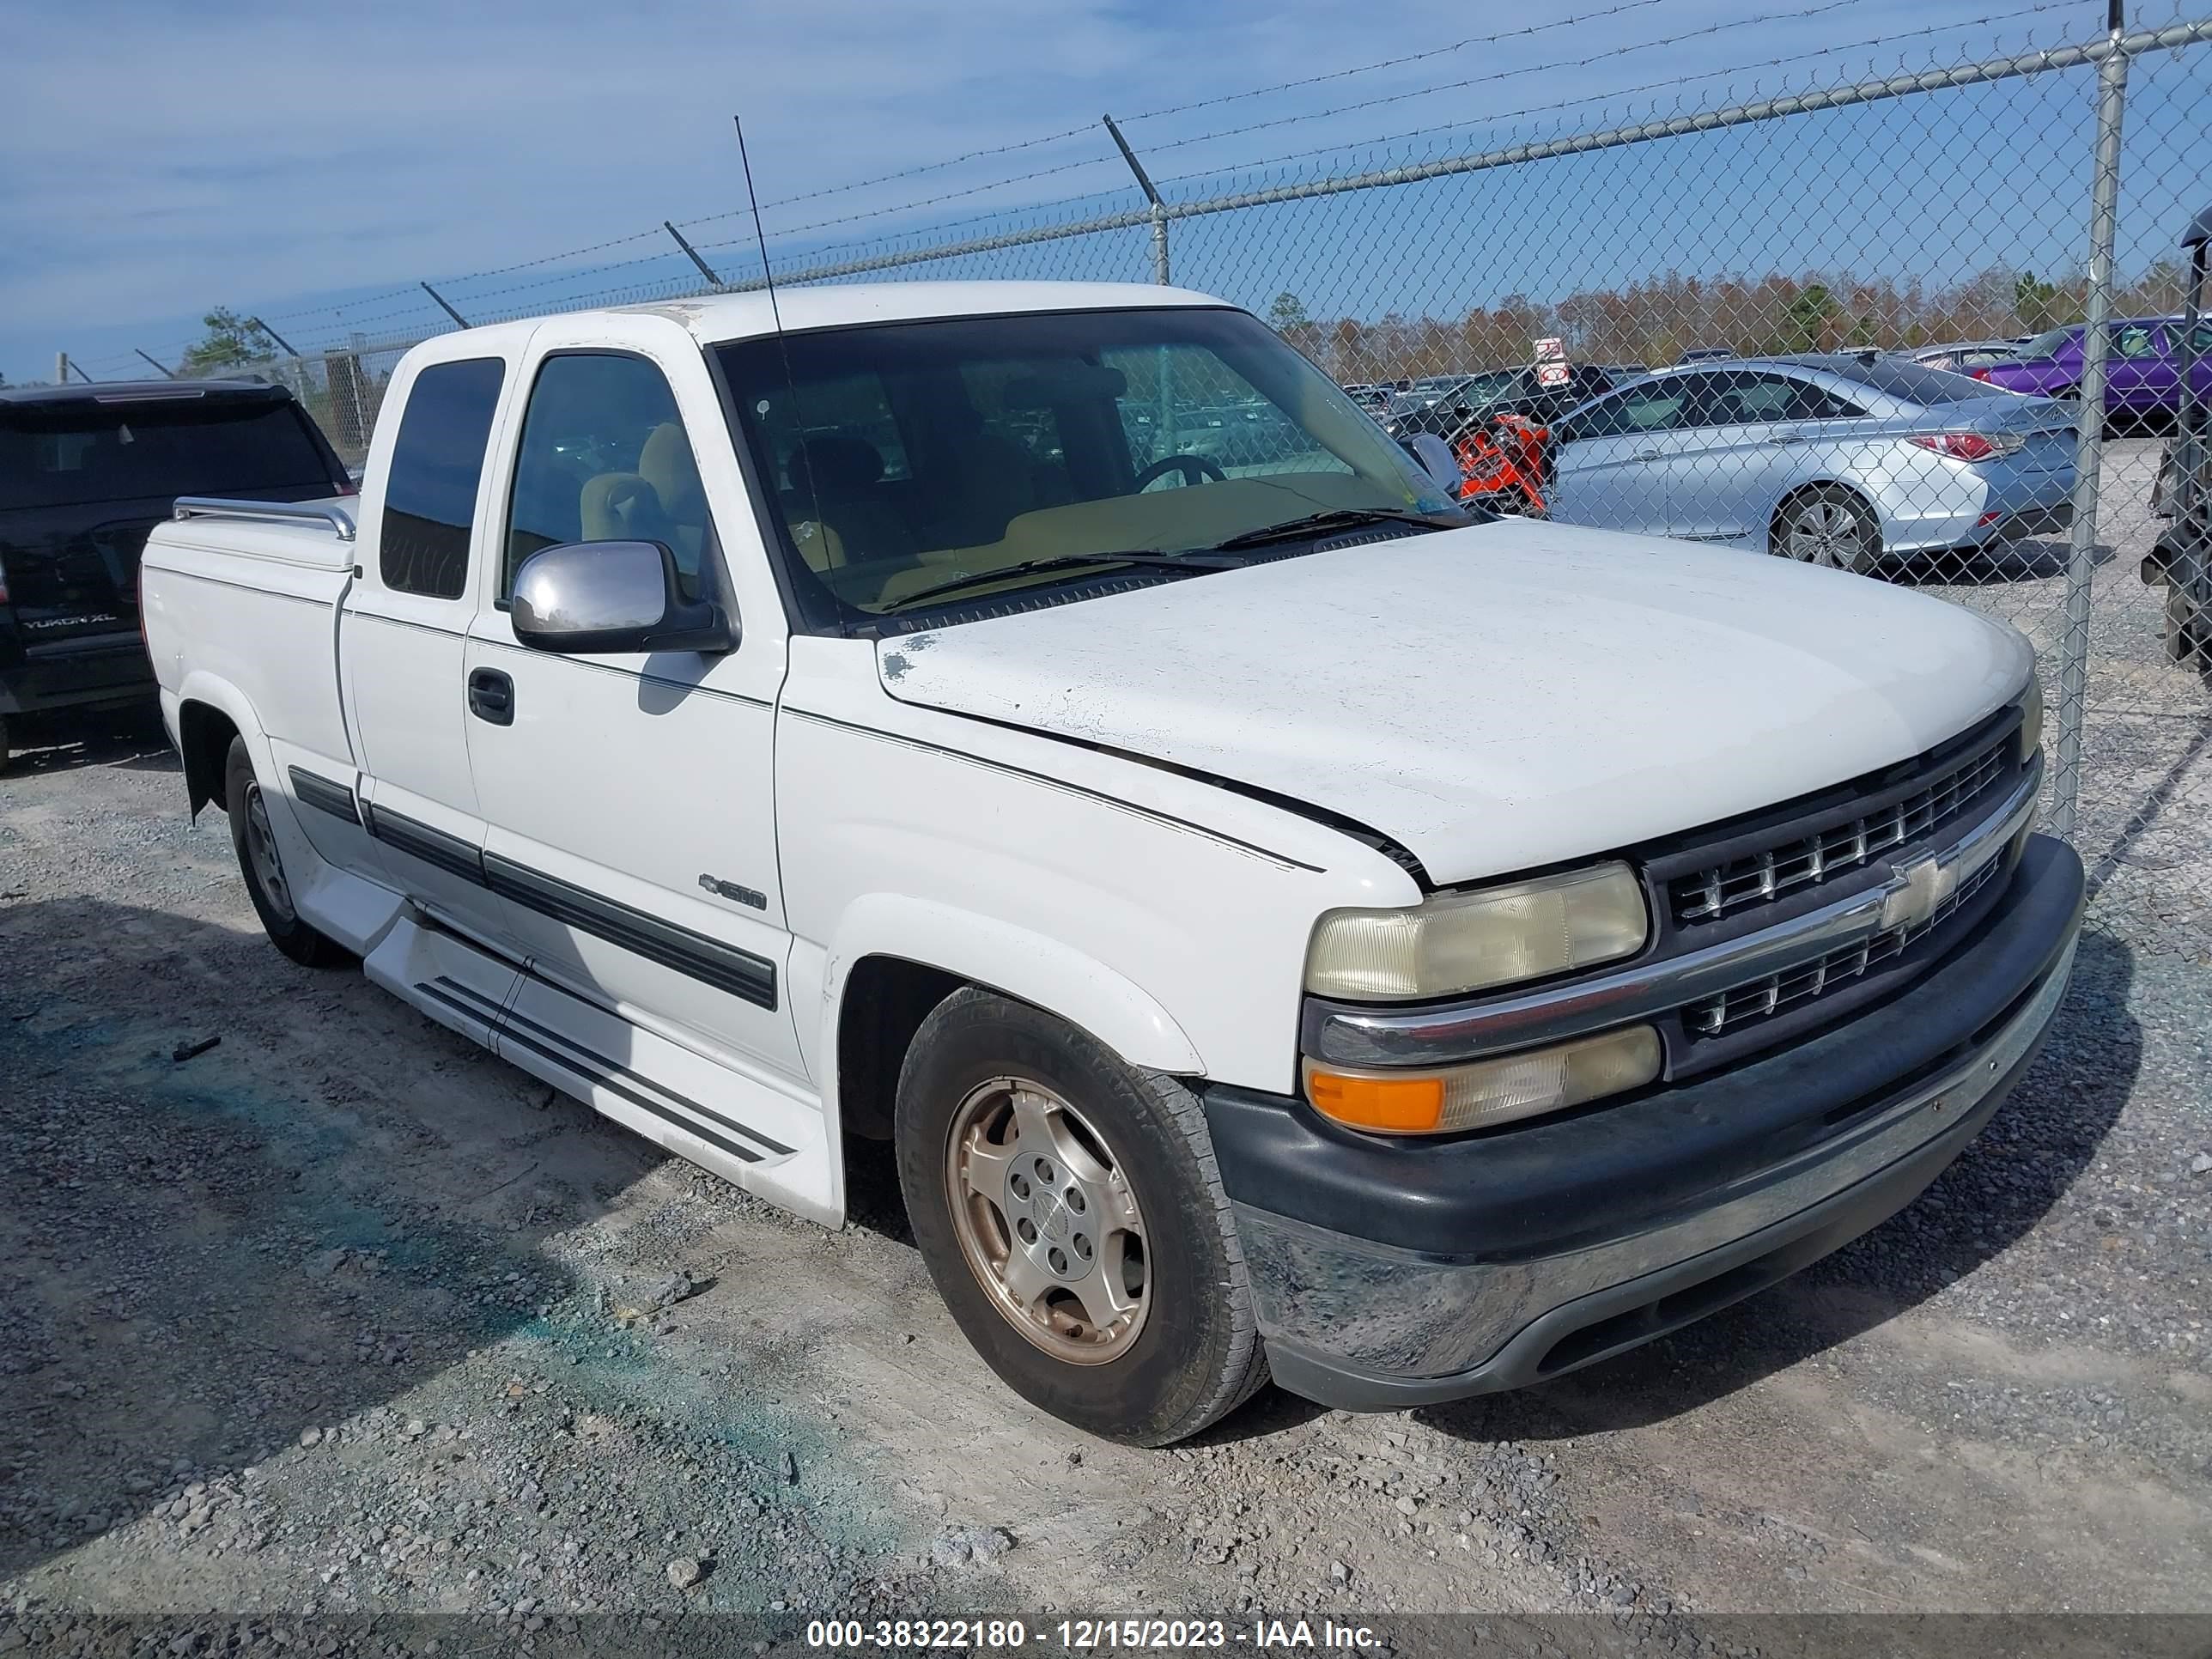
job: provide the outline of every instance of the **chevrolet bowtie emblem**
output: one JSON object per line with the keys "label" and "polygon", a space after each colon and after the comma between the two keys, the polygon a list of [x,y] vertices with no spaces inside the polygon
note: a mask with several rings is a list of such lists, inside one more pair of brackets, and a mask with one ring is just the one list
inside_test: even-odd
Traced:
{"label": "chevrolet bowtie emblem", "polygon": [[1916,929],[1925,925],[1936,908],[1951,895],[1956,884],[1955,875],[1933,858],[1926,858],[1898,869],[1887,890],[1881,914],[1882,930]]}

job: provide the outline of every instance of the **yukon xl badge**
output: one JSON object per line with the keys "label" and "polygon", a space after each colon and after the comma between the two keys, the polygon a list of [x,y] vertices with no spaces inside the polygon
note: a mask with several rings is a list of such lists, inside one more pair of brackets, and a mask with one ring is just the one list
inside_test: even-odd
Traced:
{"label": "yukon xl badge", "polygon": [[703,872],[698,878],[698,884],[703,890],[764,911],[768,905],[764,894],[738,884],[724,881]]}

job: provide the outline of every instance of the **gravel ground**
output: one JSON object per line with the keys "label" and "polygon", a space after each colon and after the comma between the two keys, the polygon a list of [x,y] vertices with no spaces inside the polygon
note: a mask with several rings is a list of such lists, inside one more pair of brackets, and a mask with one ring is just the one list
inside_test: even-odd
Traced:
{"label": "gravel ground", "polygon": [[[469,1651],[501,1641],[672,1644],[709,1609],[767,1635],[824,1614],[1190,1613],[1280,1618],[1446,1613],[1582,1616],[1575,1629],[1674,1644],[1793,1650],[1781,1626],[1731,1627],[1729,1615],[1961,1611],[2212,1613],[2212,954],[2191,946],[2203,902],[2114,860],[2051,1044],[2016,1097],[1921,1203],[1808,1273],[1669,1340],[1535,1390],[1393,1417],[1350,1418],[1269,1393],[1195,1447],[1149,1454],[1092,1443],[1015,1401],[976,1362],[938,1305],[907,1237],[888,1158],[858,1150],[855,1224],[834,1235],[781,1215],[550,1092],[346,972],[295,969],[254,929],[219,813],[187,826],[176,766],[156,738],[122,730],[30,753],[0,787],[0,1647],[95,1645],[103,1618],[195,1614],[208,1652],[300,1641],[311,1620],[471,1613]],[[2207,857],[2196,764],[2130,844]],[[2033,616],[2048,577],[2021,577],[2013,612]]]}
{"label": "gravel ground", "polygon": [[[2204,673],[2169,661],[2165,649],[2164,589],[2141,582],[2139,563],[2165,526],[2148,505],[2164,441],[2130,437],[2106,445],[2095,561],[2091,587],[2076,847],[2083,850],[2101,911],[2142,949],[2173,950],[2199,962],[2212,958],[2212,686]],[[2056,782],[2069,547],[2063,539],[2025,542],[1972,559],[1948,555],[1902,573],[1923,590],[1996,616],[2021,629],[2039,649],[2045,682],[2047,741]]]}

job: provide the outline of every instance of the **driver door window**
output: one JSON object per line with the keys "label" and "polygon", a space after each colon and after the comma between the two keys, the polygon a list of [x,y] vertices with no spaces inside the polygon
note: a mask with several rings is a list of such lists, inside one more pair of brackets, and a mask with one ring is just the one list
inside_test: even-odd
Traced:
{"label": "driver door window", "polygon": [[693,451],[670,386],[659,368],[640,357],[580,352],[550,356],[540,370],[525,415],[507,516],[501,599],[511,595],[517,570],[532,554],[555,544],[620,540],[658,542],[672,552],[687,597],[698,597],[700,572],[714,538]]}
{"label": "driver door window", "polygon": [[2112,336],[2112,356],[2128,361],[2156,356],[2159,347],[2155,331],[2148,325],[2120,325],[2114,327]]}

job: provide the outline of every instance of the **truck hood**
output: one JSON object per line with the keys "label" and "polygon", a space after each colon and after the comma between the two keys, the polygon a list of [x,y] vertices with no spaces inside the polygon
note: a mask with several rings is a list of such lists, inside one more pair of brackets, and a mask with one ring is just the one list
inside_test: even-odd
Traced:
{"label": "truck hood", "polygon": [[892,698],[1118,750],[1299,802],[1379,831],[1413,852],[1437,883],[1458,882],[1597,854],[1775,804],[1916,756],[1986,716],[2019,690],[2033,660],[2027,641],[2002,624],[1874,580],[1753,555],[1548,523],[1511,520],[1312,555],[880,641],[877,665]]}

